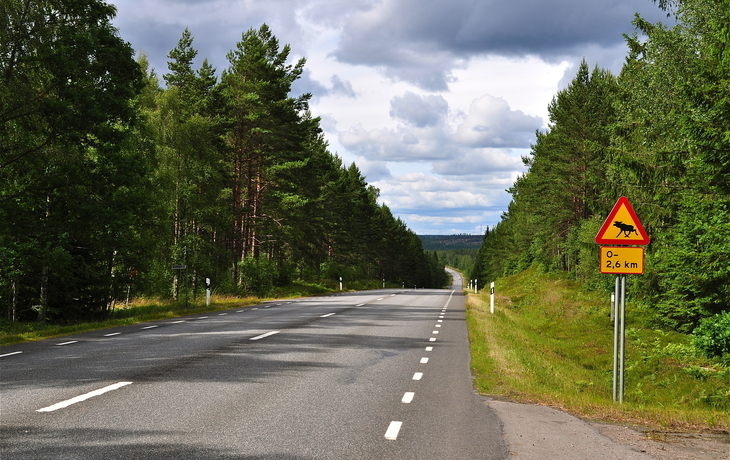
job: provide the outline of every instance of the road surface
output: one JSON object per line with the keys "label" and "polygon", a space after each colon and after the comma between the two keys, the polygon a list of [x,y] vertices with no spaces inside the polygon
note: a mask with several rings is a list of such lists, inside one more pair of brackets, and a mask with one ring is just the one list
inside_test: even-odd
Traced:
{"label": "road surface", "polygon": [[509,456],[498,416],[472,388],[463,296],[459,278],[449,290],[403,289],[370,291],[266,303],[257,306],[105,330],[0,348],[0,415],[1,433],[0,456],[4,459],[376,459],[501,459]]}

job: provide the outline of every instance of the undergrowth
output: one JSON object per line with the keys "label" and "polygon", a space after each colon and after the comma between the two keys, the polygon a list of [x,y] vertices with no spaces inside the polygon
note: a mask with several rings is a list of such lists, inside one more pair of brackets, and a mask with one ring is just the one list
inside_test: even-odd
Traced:
{"label": "undergrowth", "polygon": [[467,309],[473,372],[477,389],[484,394],[500,395],[519,401],[555,406],[589,418],[654,426],[666,429],[727,431],[730,427],[730,362],[727,358],[707,359],[692,345],[691,336],[648,328],[653,312],[646,306],[627,299],[625,390],[623,404],[613,403],[613,324],[610,318],[610,293],[589,292],[579,283],[530,269],[517,275],[498,280],[495,285],[496,310],[490,315],[489,290],[469,295]]}

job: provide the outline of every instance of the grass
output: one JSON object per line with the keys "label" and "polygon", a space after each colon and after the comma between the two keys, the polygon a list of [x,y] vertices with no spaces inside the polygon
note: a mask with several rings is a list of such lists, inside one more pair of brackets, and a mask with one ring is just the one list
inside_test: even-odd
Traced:
{"label": "grass", "polygon": [[613,325],[609,318],[610,294],[585,291],[579,283],[531,269],[517,275],[498,280],[495,286],[495,315],[489,312],[489,289],[469,296],[467,302],[467,316],[472,357],[471,366],[477,388],[481,393],[505,397],[513,400],[557,407],[587,418],[647,426],[662,430],[727,432],[730,428],[730,369],[727,361],[703,359],[692,346],[690,336],[650,329],[643,326],[652,313],[648,308],[629,300],[627,304],[625,394],[623,404],[614,403],[612,396],[613,342]]}

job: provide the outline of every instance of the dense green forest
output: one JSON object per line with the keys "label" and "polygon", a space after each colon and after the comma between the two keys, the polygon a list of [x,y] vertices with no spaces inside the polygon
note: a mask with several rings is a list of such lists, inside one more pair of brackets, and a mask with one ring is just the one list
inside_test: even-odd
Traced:
{"label": "dense green forest", "polygon": [[730,309],[730,0],[680,0],[658,2],[668,15],[667,24],[648,22],[637,16],[634,21],[636,32],[626,38],[629,51],[619,76],[598,67],[591,71],[584,61],[572,83],[554,97],[549,107],[549,129],[537,133],[531,152],[523,161],[529,168],[509,191],[513,198],[501,221],[487,232],[470,278],[492,279],[537,265],[548,271],[563,271],[593,286],[612,290],[613,276],[599,274],[599,248],[593,239],[618,198],[626,195],[652,240],[646,250],[645,275],[629,276],[629,293],[650,305],[657,312],[657,326],[690,332],[702,319]]}
{"label": "dense green forest", "polygon": [[[355,164],[347,165],[328,149],[317,119],[309,111],[310,94],[291,95],[291,86],[302,74],[306,61],[289,62],[290,46],[281,46],[267,25],[249,29],[227,55],[229,66],[219,74],[205,59],[199,69],[192,68],[197,55],[190,32],[185,29],[177,46],[169,52],[168,71],[159,78],[110,25],[116,8],[99,0],[11,0],[0,3],[0,273],[0,306],[12,320],[68,321],[105,318],[114,302],[131,294],[176,297],[185,289],[202,292],[207,277],[219,293],[264,295],[270,287],[300,280],[383,278],[399,285],[441,287],[447,278],[435,253],[423,251],[420,239],[378,199],[378,190],[368,185]],[[173,265],[188,267],[184,270],[172,270]]]}

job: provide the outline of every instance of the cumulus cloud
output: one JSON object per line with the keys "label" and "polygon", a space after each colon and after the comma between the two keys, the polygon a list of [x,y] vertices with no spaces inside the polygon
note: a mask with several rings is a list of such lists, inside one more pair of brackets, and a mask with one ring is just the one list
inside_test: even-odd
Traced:
{"label": "cumulus cloud", "polygon": [[419,129],[401,125],[395,129],[389,128],[381,128],[369,130],[359,124],[339,133],[339,142],[349,150],[364,158],[383,161],[428,161],[449,158],[455,154],[455,146],[448,143],[448,134],[442,129],[435,128],[427,129]]}
{"label": "cumulus cloud", "polygon": [[356,99],[357,95],[352,86],[351,82],[341,80],[339,76],[333,75],[331,78],[331,82],[332,86],[331,93],[333,94]]}
{"label": "cumulus cloud", "polygon": [[[568,86],[582,58],[618,73],[626,53],[621,33],[631,33],[634,11],[654,22],[667,19],[651,0],[615,0],[609,3],[579,0],[478,0],[457,0],[426,2],[419,0],[279,0],[271,3],[245,0],[112,0],[119,10],[114,24],[137,51],[144,51],[159,76],[167,72],[167,54],[177,43],[184,28],[189,27],[199,51],[196,67],[206,57],[219,72],[228,67],[226,53],[235,47],[244,31],[267,23],[281,45],[291,44],[291,62],[306,56],[308,63],[301,78],[293,84],[292,95],[312,93],[312,115],[318,116],[332,149],[348,162],[355,160],[368,181],[381,189],[381,199],[417,233],[440,233],[483,232],[484,225],[495,225],[511,198],[505,191],[525,168],[519,156],[527,152],[536,130],[543,127],[544,110],[556,90]],[[564,75],[548,71],[546,67],[566,69]]]}
{"label": "cumulus cloud", "polygon": [[[394,128],[380,128],[369,130],[359,124],[339,133],[339,140],[342,145],[364,158],[383,161],[440,161],[437,169],[455,174],[459,171],[468,172],[465,166],[454,167],[447,164],[467,157],[480,159],[479,165],[486,165],[493,170],[501,170],[519,168],[521,164],[520,160],[506,156],[507,148],[528,148],[536,130],[542,125],[542,118],[512,110],[504,99],[486,95],[475,100],[459,125],[455,129],[447,123],[448,103],[442,96],[420,96],[408,91],[402,96],[391,99],[390,116],[403,122]],[[503,150],[490,150],[472,151],[486,148],[503,148]]]}
{"label": "cumulus cloud", "polygon": [[445,161],[437,161],[433,163],[433,172],[445,176],[467,176],[472,175],[495,174],[495,177],[500,177],[513,178],[513,172],[526,169],[520,156],[514,153],[509,149],[475,149],[462,152],[458,157]]}
{"label": "cumulus cloud", "polygon": [[455,142],[471,147],[529,147],[530,140],[534,138],[536,130],[541,127],[542,121],[541,117],[527,115],[520,111],[513,111],[504,99],[486,95],[473,101],[465,120],[459,127],[454,138]]}
{"label": "cumulus cloud", "polygon": [[392,98],[391,103],[390,116],[420,128],[437,125],[444,120],[448,112],[448,103],[441,95],[432,95],[420,96],[412,92],[408,91],[403,96]]}
{"label": "cumulus cloud", "polygon": [[442,178],[432,175],[420,173],[410,173],[391,179],[378,181],[374,183],[380,190],[386,204],[392,209],[397,209],[399,214],[413,228],[417,228],[421,234],[484,233],[485,222],[497,222],[501,214],[509,202],[509,198],[504,192],[506,180],[483,177],[470,183],[470,187],[465,187],[463,181],[457,179]]}

